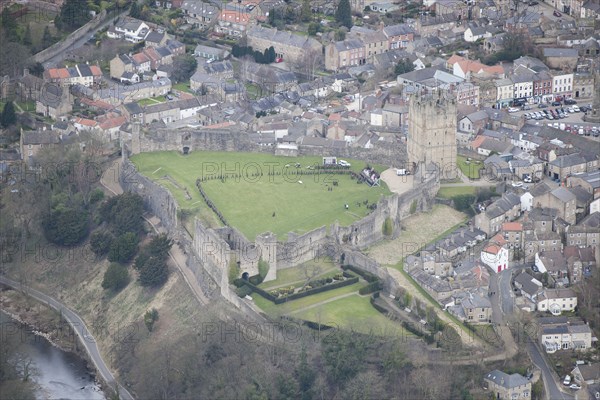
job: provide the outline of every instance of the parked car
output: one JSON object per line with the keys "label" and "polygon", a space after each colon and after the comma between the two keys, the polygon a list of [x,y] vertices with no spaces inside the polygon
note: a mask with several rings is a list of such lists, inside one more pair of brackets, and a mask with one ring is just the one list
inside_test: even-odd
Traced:
{"label": "parked car", "polygon": [[571,383],[571,377],[570,375],[566,375],[563,381],[563,385],[565,386],[569,386]]}
{"label": "parked car", "polygon": [[570,389],[577,390],[581,389],[581,386],[577,384],[571,384],[569,387]]}
{"label": "parked car", "polygon": [[562,15],[561,13],[555,10],[553,13],[554,16],[557,17],[561,17]]}
{"label": "parked car", "polygon": [[168,94],[165,96],[167,100],[173,100],[173,96],[172,96]]}
{"label": "parked car", "polygon": [[538,108],[543,109],[543,108],[547,108],[548,106],[545,104],[542,103],[538,105]]}
{"label": "parked car", "polygon": [[538,1],[531,1],[527,4],[530,6],[534,6],[539,4]]}
{"label": "parked car", "polygon": [[509,107],[508,110],[509,114],[510,113],[518,112],[519,110],[519,108],[513,107]]}
{"label": "parked car", "polygon": [[550,104],[553,106],[560,106],[561,104],[561,102],[559,101],[554,101]]}
{"label": "parked car", "polygon": [[523,182],[512,182],[512,186],[515,187],[519,187],[523,186]]}
{"label": "parked car", "polygon": [[574,106],[572,107],[575,113],[576,112],[580,112],[580,108],[576,105],[572,105]]}
{"label": "parked car", "polygon": [[572,105],[577,104],[577,101],[572,99],[565,99],[564,102],[566,105]]}

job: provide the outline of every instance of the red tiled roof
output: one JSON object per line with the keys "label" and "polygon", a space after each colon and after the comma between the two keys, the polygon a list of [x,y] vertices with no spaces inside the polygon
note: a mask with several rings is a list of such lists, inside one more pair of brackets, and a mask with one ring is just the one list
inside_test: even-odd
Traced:
{"label": "red tiled roof", "polygon": [[503,223],[502,228],[503,231],[522,231],[523,229],[523,227],[521,223],[517,222],[506,222],[508,223]]}
{"label": "red tiled roof", "polygon": [[501,248],[502,247],[495,244],[491,244],[484,248],[484,252],[492,254],[497,254],[500,252]]}
{"label": "red tiled roof", "polygon": [[69,71],[65,68],[52,68],[48,70],[47,69],[47,74],[50,79],[63,79],[70,78],[70,76]]}
{"label": "red tiled roof", "polygon": [[224,10],[220,12],[219,20],[224,21],[239,23],[245,25],[249,22],[251,18],[250,14],[244,13],[237,11],[228,10]]}
{"label": "red tiled roof", "polygon": [[479,148],[483,142],[486,138],[485,136],[477,136],[471,143],[471,147],[475,149]]}

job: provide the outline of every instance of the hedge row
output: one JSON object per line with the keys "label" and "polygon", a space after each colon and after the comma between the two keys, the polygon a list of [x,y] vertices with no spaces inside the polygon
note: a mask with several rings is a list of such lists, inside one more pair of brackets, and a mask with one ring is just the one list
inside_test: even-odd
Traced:
{"label": "hedge row", "polygon": [[374,293],[370,298],[370,303],[376,310],[385,315],[387,315],[389,314],[389,310],[388,310],[384,307],[376,303],[374,295],[379,293]]}
{"label": "hedge row", "polygon": [[327,291],[342,287],[348,286],[358,282],[359,278],[355,277],[351,278],[338,282],[323,286],[319,287],[306,291],[275,299],[274,304],[281,304],[287,301],[298,299],[309,296],[315,294]]}
{"label": "hedge row", "polygon": [[359,290],[359,294],[362,295],[370,294],[381,290],[383,289],[383,284],[381,280],[377,280],[377,281],[369,283],[368,285],[364,287]]}
{"label": "hedge row", "polygon": [[419,337],[424,339],[428,344],[432,344],[435,340],[435,338],[431,335],[425,333],[419,329],[413,326],[414,325],[405,321],[402,321],[401,326],[405,329],[415,335]]}
{"label": "hedge row", "polygon": [[343,265],[342,268],[344,270],[350,270],[359,275],[368,282],[370,283],[381,280],[378,276],[360,268],[356,267],[352,265]]}
{"label": "hedge row", "polygon": [[[326,285],[319,287],[306,291],[293,294],[288,296],[282,297],[275,297],[270,293],[248,281],[244,281],[245,285],[249,287],[254,291],[275,304],[281,304],[285,302],[309,296],[315,294],[342,287],[351,285],[359,281],[358,277],[354,276],[342,281]],[[234,282],[236,285],[238,284]]]}

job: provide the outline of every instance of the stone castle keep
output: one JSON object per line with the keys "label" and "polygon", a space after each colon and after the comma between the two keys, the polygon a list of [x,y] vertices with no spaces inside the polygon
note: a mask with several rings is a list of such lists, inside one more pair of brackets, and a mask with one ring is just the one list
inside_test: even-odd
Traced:
{"label": "stone castle keep", "polygon": [[456,136],[457,123],[456,116],[456,100],[448,98],[442,90],[428,94],[418,93],[411,99],[409,109],[409,130],[407,142],[407,147],[409,163],[414,166],[434,164],[439,172],[441,179],[453,179],[457,177],[456,166],[457,153]]}

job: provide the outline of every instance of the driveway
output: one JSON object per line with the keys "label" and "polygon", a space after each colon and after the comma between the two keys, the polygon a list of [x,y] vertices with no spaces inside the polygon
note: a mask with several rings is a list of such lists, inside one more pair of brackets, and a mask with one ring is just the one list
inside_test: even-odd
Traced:
{"label": "driveway", "polygon": [[[103,360],[95,340],[93,336],[87,328],[83,320],[74,312],[53,298],[34,289],[30,288],[10,279],[0,276],[0,283],[21,291],[38,301],[47,305],[60,312],[62,316],[71,326],[82,344],[85,348],[96,369],[106,383],[113,388],[117,381]],[[118,383],[120,398],[126,400],[133,400],[134,398],[123,386]]]}

